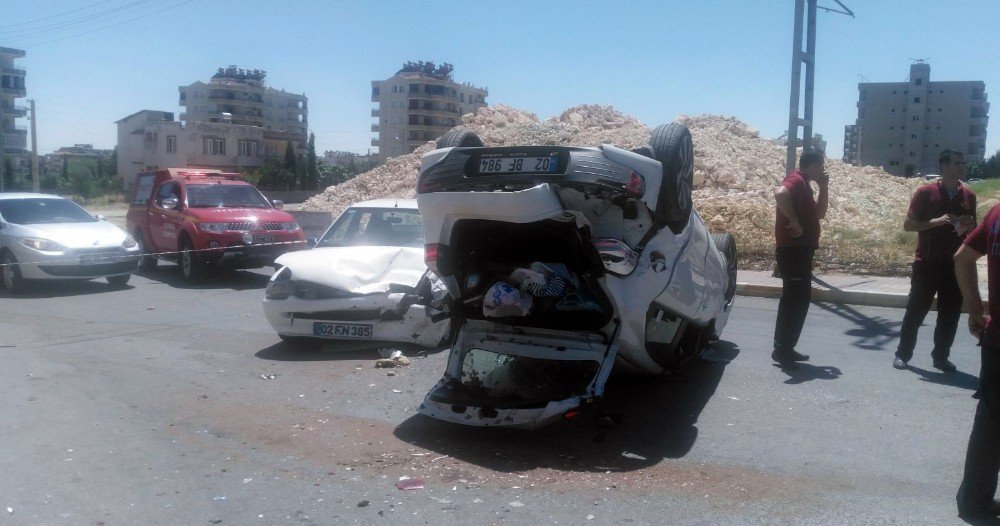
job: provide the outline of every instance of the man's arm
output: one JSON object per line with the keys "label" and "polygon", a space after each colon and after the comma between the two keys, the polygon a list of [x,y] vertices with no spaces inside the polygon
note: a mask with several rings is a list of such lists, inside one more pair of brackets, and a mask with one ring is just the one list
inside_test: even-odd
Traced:
{"label": "man's arm", "polygon": [[828,180],[824,174],[822,179],[817,180],[817,184],[819,188],[819,191],[817,199],[817,215],[818,219],[824,219],[828,208]]}
{"label": "man's arm", "polygon": [[803,231],[797,215],[795,212],[794,207],[789,189],[784,186],[779,186],[774,190],[774,194],[778,210],[788,219],[789,225],[786,227],[792,237],[797,237],[801,236]]}
{"label": "man's arm", "polygon": [[981,296],[979,291],[976,261],[984,255],[963,244],[954,255],[954,263],[956,276],[966,308],[969,312],[968,319],[969,331],[978,338],[986,326]]}
{"label": "man's arm", "polygon": [[954,214],[946,214],[939,217],[924,221],[914,218],[912,212],[908,212],[903,227],[905,231],[918,232],[941,226],[951,225],[950,224],[959,217]]}

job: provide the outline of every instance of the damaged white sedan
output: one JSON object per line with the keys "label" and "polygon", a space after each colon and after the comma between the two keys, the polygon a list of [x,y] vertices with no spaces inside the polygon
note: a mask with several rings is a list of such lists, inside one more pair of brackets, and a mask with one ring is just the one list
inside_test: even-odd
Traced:
{"label": "damaged white sedan", "polygon": [[345,210],[310,250],[286,253],[275,261],[280,266],[267,285],[263,307],[265,315],[281,339],[288,342],[305,343],[329,340],[407,343],[427,347],[439,346],[447,333],[449,324],[446,320],[435,324],[426,309],[432,297],[432,279],[423,260],[423,238],[422,221],[414,200],[386,199],[358,203]]}
{"label": "damaged white sedan", "polygon": [[576,413],[579,407],[602,396],[611,370],[659,376],[696,355],[723,332],[733,305],[736,285],[736,247],[729,233],[711,234],[692,207],[693,149],[689,130],[677,122],[654,129],[649,146],[630,151],[607,145],[597,147],[533,146],[485,147],[473,133],[455,128],[438,141],[439,148],[422,156],[416,197],[424,221],[427,265],[438,275],[449,293],[441,306],[452,321],[449,361],[442,380],[427,394],[418,411],[426,415],[458,424],[533,428]]}

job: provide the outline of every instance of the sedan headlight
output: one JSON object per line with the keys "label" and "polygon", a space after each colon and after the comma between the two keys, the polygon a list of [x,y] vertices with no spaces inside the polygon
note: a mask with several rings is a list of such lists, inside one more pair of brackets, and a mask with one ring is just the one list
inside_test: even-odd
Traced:
{"label": "sedan headlight", "polygon": [[266,286],[265,295],[266,299],[279,300],[287,299],[295,293],[295,288],[291,278],[291,271],[286,267],[282,267],[272,278]]}
{"label": "sedan headlight", "polygon": [[131,234],[127,234],[125,239],[122,244],[123,247],[128,249],[136,247],[137,243],[135,239]]}
{"label": "sedan headlight", "polygon": [[229,228],[229,223],[225,222],[219,223],[214,223],[204,222],[199,224],[199,229],[206,232],[211,232],[216,233],[225,232]]}
{"label": "sedan headlight", "polygon": [[24,238],[19,241],[24,246],[35,250],[47,252],[59,252],[64,251],[66,247],[56,242],[50,240],[38,238]]}
{"label": "sedan headlight", "polygon": [[284,222],[280,223],[282,230],[292,232],[300,229],[299,223],[292,221],[294,222]]}

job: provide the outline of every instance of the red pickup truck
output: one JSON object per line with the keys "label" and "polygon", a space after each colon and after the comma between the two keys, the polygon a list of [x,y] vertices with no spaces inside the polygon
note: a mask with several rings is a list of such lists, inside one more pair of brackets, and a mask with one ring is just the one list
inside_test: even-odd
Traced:
{"label": "red pickup truck", "polygon": [[269,202],[257,188],[242,179],[240,174],[208,169],[166,168],[137,174],[129,194],[130,205],[126,218],[127,231],[137,239],[140,249],[139,271],[150,271],[156,267],[158,259],[177,261],[185,279],[197,279],[212,267],[237,268],[257,268],[273,264],[276,257],[286,252],[306,248],[303,231],[290,214],[282,210],[280,201]]}

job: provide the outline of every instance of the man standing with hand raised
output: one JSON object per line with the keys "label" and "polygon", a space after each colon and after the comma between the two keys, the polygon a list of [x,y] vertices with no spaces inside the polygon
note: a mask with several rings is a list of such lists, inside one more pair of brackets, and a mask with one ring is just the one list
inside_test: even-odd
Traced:
{"label": "man standing with hand raised", "polygon": [[[822,152],[810,149],[802,152],[799,161],[799,169],[790,173],[774,191],[776,202],[776,215],[775,230],[777,267],[782,279],[782,295],[779,301],[774,336],[773,360],[784,367],[792,367],[796,361],[806,361],[810,357],[795,351],[811,300],[811,283],[814,254],[819,245],[820,229],[820,219],[825,217],[828,204],[828,179],[824,171],[824,157]],[[817,183],[819,191],[818,198],[814,198],[811,185],[813,181]]]}

